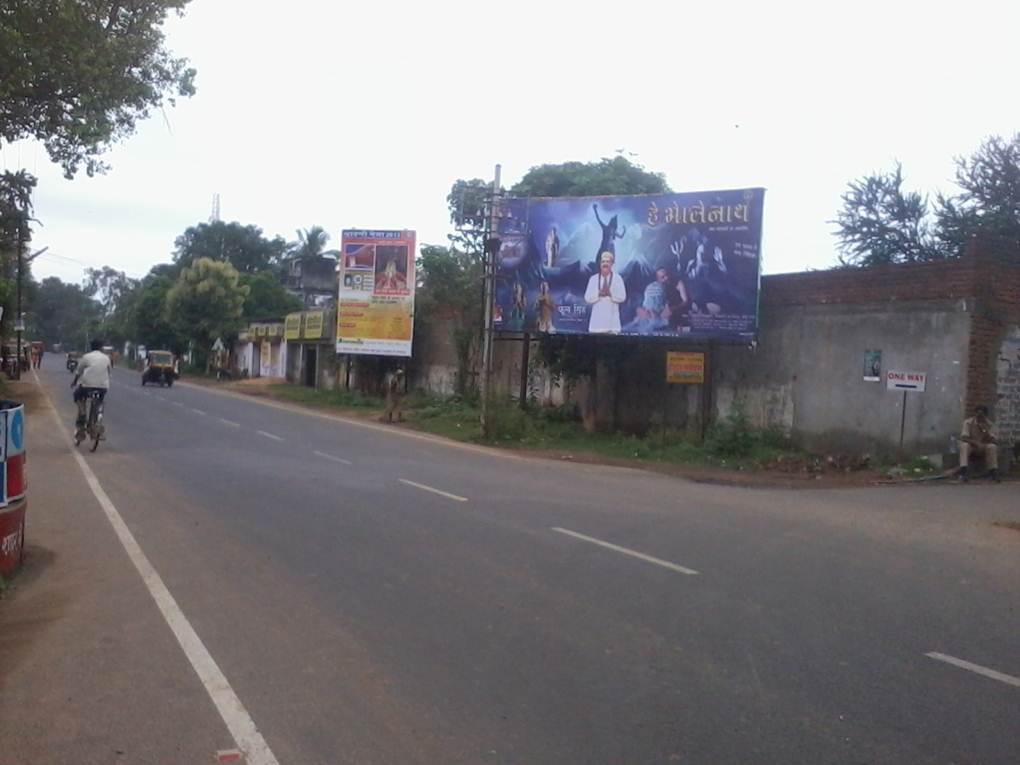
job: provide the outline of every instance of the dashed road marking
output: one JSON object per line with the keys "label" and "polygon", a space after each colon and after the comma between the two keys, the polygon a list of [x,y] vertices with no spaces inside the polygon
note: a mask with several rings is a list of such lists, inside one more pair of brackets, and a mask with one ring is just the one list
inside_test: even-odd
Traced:
{"label": "dashed road marking", "polygon": [[944,654],[937,652],[929,652],[924,655],[936,660],[947,663],[994,680],[1002,682],[1015,687],[1020,687],[1020,678],[1015,677],[995,670]]}
{"label": "dashed road marking", "polygon": [[261,430],[256,431],[261,435],[270,439],[277,441],[281,441],[285,440],[281,437],[271,433]]}
{"label": "dashed road marking", "polygon": [[201,416],[205,416],[206,412],[202,410],[195,408],[191,408],[191,411]]}
{"label": "dashed road marking", "polygon": [[326,453],[319,451],[314,451],[313,453],[318,456],[322,458],[347,465],[352,465],[353,463],[351,461]]}
{"label": "dashed road marking", "polygon": [[220,421],[225,424],[232,427],[239,428],[241,427],[240,423],[229,420],[220,417]]}
{"label": "dashed road marking", "polygon": [[687,575],[698,575],[698,571],[627,548],[560,527],[551,527],[553,531],[573,537],[653,564]]}
{"label": "dashed road marking", "polygon": [[426,485],[405,479],[399,478],[400,482],[410,486],[461,502],[468,502],[467,498],[440,490]]}

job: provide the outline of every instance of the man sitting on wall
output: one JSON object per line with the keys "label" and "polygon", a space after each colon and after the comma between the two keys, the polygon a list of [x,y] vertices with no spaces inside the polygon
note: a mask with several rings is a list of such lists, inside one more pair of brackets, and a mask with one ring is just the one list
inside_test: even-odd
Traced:
{"label": "man sitting on wall", "polygon": [[988,408],[983,405],[977,405],[973,416],[964,420],[960,438],[960,480],[966,482],[969,478],[969,463],[971,455],[981,456],[986,464],[989,477],[996,481],[999,481],[998,472],[997,436],[994,423],[988,418]]}

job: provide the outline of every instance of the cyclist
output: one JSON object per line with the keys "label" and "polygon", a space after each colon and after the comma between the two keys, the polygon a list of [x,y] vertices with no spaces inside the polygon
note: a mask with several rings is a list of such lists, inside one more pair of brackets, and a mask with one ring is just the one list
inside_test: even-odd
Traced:
{"label": "cyclist", "polygon": [[75,389],[73,396],[78,408],[76,427],[79,431],[86,427],[88,399],[91,393],[98,392],[100,401],[104,399],[111,383],[111,362],[108,356],[102,352],[103,340],[93,340],[90,344],[91,351],[83,355],[79,361],[71,387]]}

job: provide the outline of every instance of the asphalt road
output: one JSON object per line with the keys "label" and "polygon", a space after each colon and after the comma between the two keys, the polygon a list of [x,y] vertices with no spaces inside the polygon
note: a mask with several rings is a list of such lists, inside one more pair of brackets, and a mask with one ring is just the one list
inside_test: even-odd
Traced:
{"label": "asphalt road", "polygon": [[[1017,485],[818,491],[758,490],[696,484],[644,472],[511,457],[368,423],[353,423],[192,386],[142,389],[137,374],[118,370],[107,406],[108,439],[86,462],[281,765],[355,763],[692,763],[1020,763],[1020,532],[991,525],[993,520],[1020,520]],[[50,397],[71,421],[67,373],[48,369],[40,376]],[[191,675],[184,682],[208,726],[224,725]],[[106,555],[126,554],[110,530]],[[103,513],[92,497],[82,496],[82,512]],[[173,672],[192,672],[176,655]],[[124,715],[149,715],[135,703]]]}

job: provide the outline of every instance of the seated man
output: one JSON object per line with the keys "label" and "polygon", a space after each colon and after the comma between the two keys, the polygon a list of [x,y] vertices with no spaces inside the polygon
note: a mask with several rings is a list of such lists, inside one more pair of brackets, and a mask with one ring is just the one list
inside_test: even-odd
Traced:
{"label": "seated man", "polygon": [[75,388],[73,399],[79,408],[75,427],[80,430],[86,426],[87,402],[90,394],[94,391],[99,392],[100,397],[104,397],[110,386],[111,376],[111,363],[109,357],[101,351],[103,344],[101,340],[93,340],[90,345],[91,351],[82,356],[77,367],[70,387]]}
{"label": "seated man", "polygon": [[982,404],[975,407],[973,417],[965,419],[960,438],[960,479],[965,482],[969,479],[969,463],[971,455],[982,455],[990,476],[993,480],[998,481],[997,437],[994,423],[988,417],[988,408]]}
{"label": "seated man", "polygon": [[623,332],[646,334],[668,328],[670,323],[671,309],[669,303],[670,297],[668,293],[670,282],[669,272],[664,268],[659,268],[654,279],[645,288],[642,305],[636,309],[636,314],[633,320],[623,327]]}

